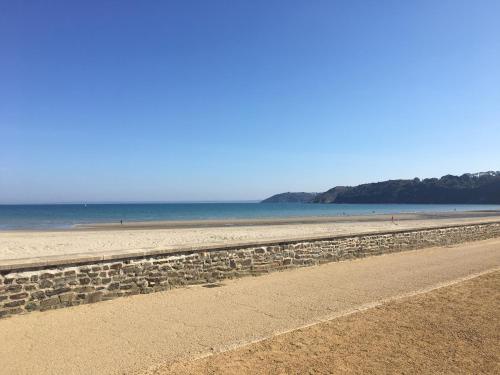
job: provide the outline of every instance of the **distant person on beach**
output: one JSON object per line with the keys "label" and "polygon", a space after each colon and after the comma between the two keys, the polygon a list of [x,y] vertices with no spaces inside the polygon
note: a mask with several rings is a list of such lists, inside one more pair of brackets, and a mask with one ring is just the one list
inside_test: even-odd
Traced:
{"label": "distant person on beach", "polygon": [[122,225],[123,224],[123,220],[120,220],[120,224]]}

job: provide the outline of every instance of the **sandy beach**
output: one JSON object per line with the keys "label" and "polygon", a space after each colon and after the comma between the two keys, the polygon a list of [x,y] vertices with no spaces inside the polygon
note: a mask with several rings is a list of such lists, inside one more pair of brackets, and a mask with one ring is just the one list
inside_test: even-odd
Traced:
{"label": "sandy beach", "polygon": [[16,260],[32,258],[94,254],[116,254],[136,251],[159,250],[172,251],[193,247],[225,245],[252,242],[262,242],[276,240],[288,240],[360,233],[368,233],[472,223],[500,221],[500,212],[453,212],[429,214],[406,214],[394,215],[394,222],[391,215],[377,215],[342,217],[319,217],[253,220],[161,222],[92,225],[80,226],[72,230],[45,231],[0,231],[0,261]]}

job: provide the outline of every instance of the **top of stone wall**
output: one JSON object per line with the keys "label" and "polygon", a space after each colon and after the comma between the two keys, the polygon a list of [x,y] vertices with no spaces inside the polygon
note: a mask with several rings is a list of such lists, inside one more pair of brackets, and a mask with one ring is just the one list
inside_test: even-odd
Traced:
{"label": "top of stone wall", "polygon": [[306,237],[288,240],[279,239],[275,240],[257,241],[226,244],[198,246],[186,246],[175,249],[157,250],[123,250],[110,252],[90,253],[80,253],[64,255],[37,257],[24,258],[8,260],[0,260],[0,272],[4,273],[9,272],[17,272],[66,266],[73,266],[104,262],[117,261],[166,255],[179,255],[189,253],[217,251],[223,250],[228,251],[237,249],[303,243],[302,242],[324,241],[365,236],[370,235],[387,235],[401,233],[408,233],[421,232],[429,230],[446,229],[461,227],[482,226],[496,224],[500,224],[500,221],[490,221],[481,223],[465,223],[442,226],[432,226],[409,229],[396,229],[388,231],[379,231],[363,232],[352,234],[343,234],[323,236]]}

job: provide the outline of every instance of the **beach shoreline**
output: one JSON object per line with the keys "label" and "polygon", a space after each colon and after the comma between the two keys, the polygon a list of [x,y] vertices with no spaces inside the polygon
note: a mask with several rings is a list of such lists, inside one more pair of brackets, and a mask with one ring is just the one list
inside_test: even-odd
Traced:
{"label": "beach shoreline", "polygon": [[162,220],[110,222],[81,223],[55,228],[16,228],[0,229],[0,233],[13,232],[74,232],[120,230],[144,230],[186,228],[238,227],[243,226],[258,226],[300,224],[348,223],[365,222],[380,222],[394,219],[399,221],[414,220],[448,219],[500,217],[500,210],[475,210],[467,211],[410,212],[354,215],[334,215],[300,216],[278,217],[246,218],[211,219]]}
{"label": "beach shoreline", "polygon": [[68,259],[75,257],[117,256],[130,254],[161,253],[255,245],[333,237],[377,233],[383,233],[450,226],[500,222],[500,212],[453,212],[452,213],[381,215],[321,218],[313,217],[286,219],[225,221],[163,222],[150,225],[138,224],[108,224],[82,228],[77,230],[17,230],[0,232],[0,264],[15,263],[22,261],[53,259]]}

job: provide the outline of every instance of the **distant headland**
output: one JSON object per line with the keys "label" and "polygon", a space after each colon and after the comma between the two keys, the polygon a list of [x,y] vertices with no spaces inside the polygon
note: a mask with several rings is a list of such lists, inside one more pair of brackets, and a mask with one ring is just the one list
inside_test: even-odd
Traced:
{"label": "distant headland", "polygon": [[389,180],[380,182],[363,184],[355,186],[337,186],[322,193],[308,193],[304,192],[296,193],[290,192],[273,195],[260,203],[377,203],[436,204],[500,204],[500,171],[489,171],[476,173],[467,173],[460,176],[446,175],[440,178],[412,179],[403,179]]}

